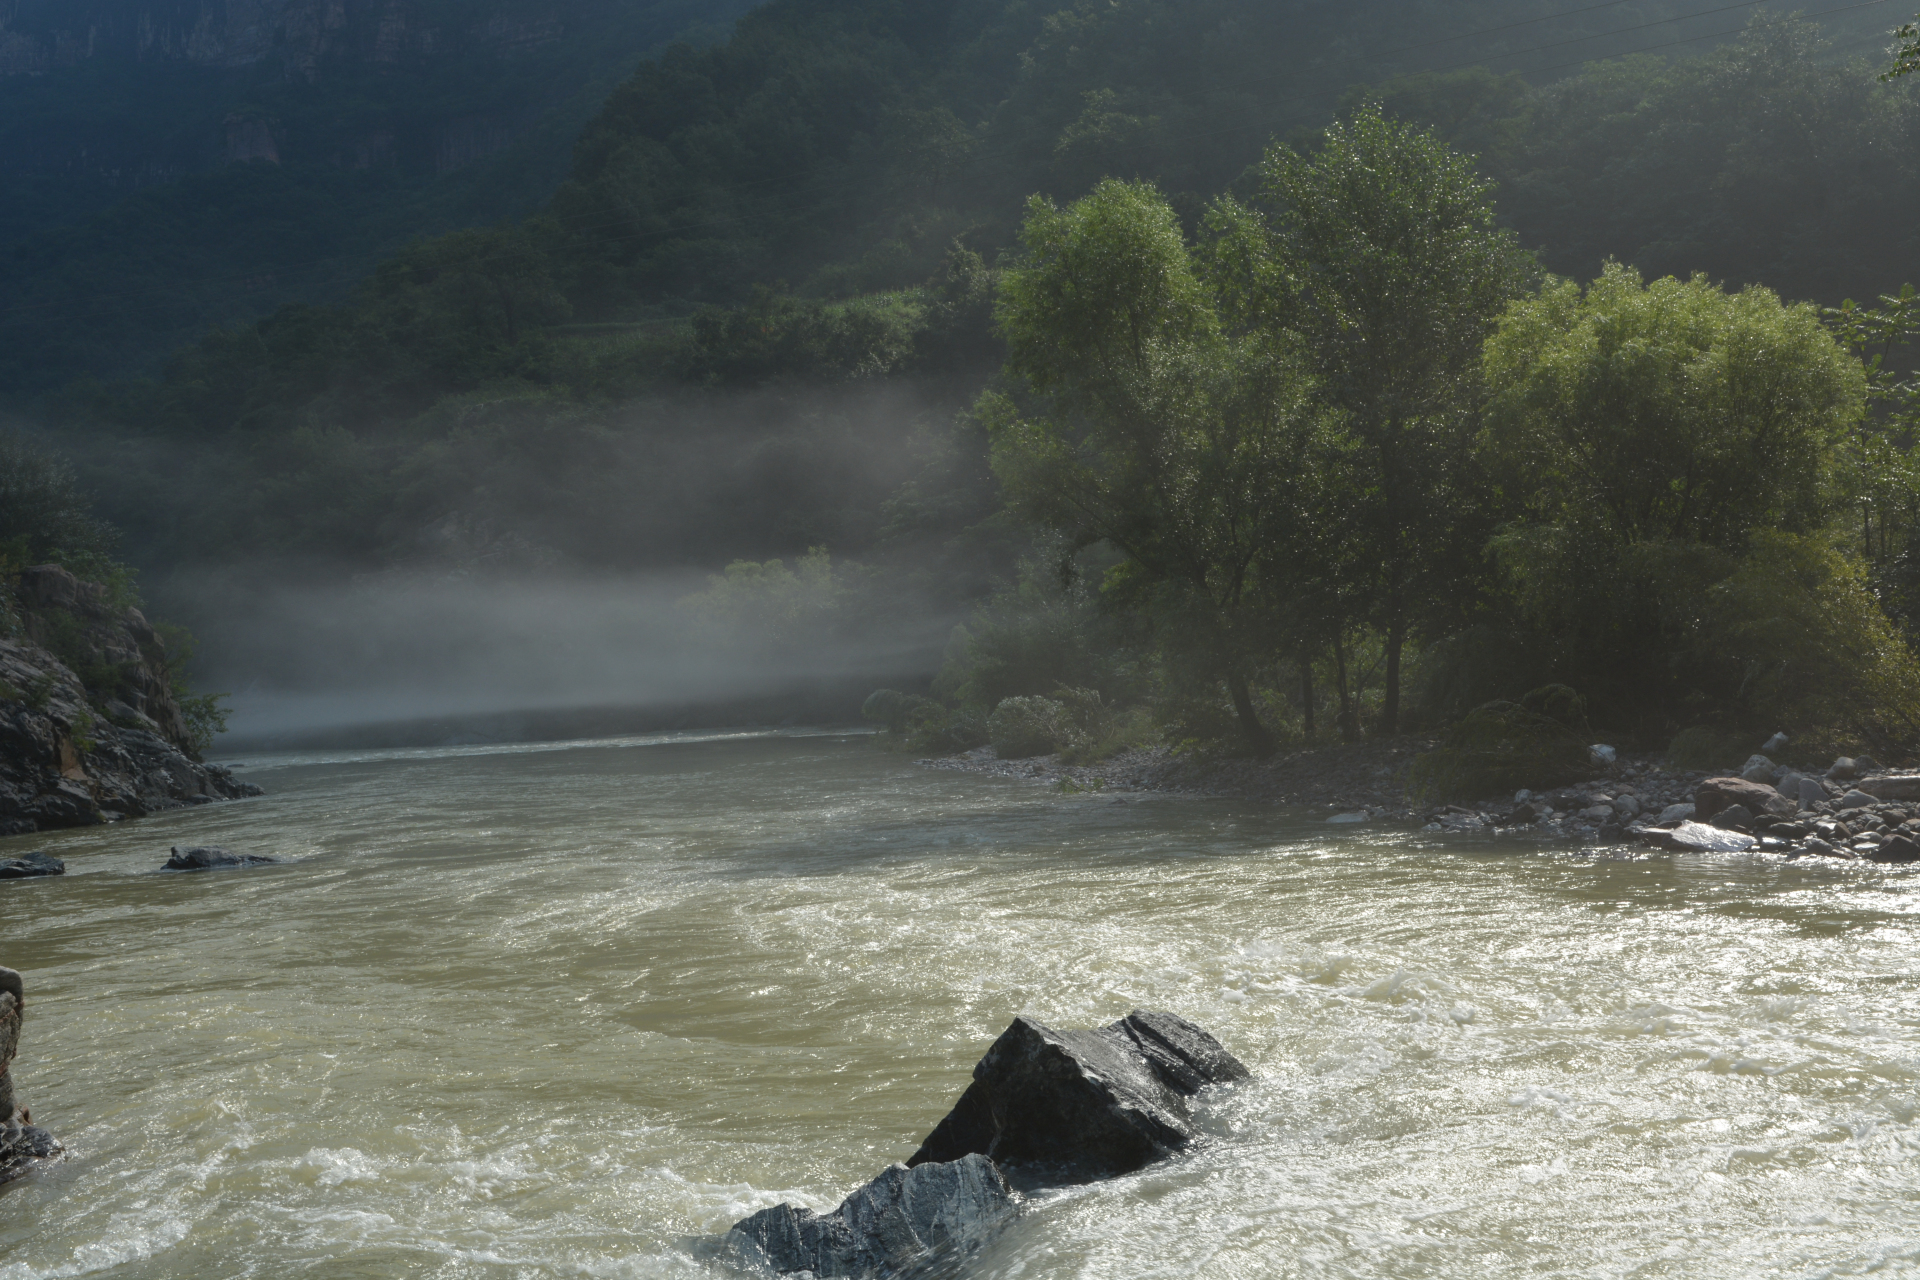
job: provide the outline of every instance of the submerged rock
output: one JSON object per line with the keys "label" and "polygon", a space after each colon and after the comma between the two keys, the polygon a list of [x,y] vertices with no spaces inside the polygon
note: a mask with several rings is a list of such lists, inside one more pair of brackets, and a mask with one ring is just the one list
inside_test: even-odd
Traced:
{"label": "submerged rock", "polygon": [[834,1212],[824,1215],[785,1203],[747,1217],[728,1231],[723,1247],[748,1268],[783,1274],[807,1271],[818,1277],[894,1276],[925,1263],[978,1249],[1015,1214],[1013,1194],[993,1161],[979,1154],[910,1168],[898,1162],[848,1196]]}
{"label": "submerged rock", "polygon": [[28,1110],[20,1105],[16,1096],[10,1068],[18,1048],[24,1009],[24,984],[21,974],[9,968],[0,967],[0,1185],[28,1172],[41,1162],[58,1154],[62,1148],[50,1132],[30,1124]]}
{"label": "submerged rock", "polygon": [[32,851],[17,857],[0,861],[0,878],[24,878],[61,875],[66,871],[64,862],[42,851]]}
{"label": "submerged rock", "polygon": [[975,1067],[974,1081],[908,1162],[910,1167],[983,1153],[1000,1162],[1028,1165],[1051,1178],[1074,1180],[1127,1172],[1186,1147],[1195,1136],[1187,1100],[1205,1085],[1246,1080],[1249,1071],[1210,1035],[1192,1023],[1168,1013],[1136,1011],[1116,1023],[1094,1030],[1058,1031],[1026,1016],[1016,1018]]}
{"label": "submerged rock", "polygon": [[278,859],[262,855],[238,854],[216,847],[173,847],[169,859],[162,869],[177,871],[232,868],[278,863]]}

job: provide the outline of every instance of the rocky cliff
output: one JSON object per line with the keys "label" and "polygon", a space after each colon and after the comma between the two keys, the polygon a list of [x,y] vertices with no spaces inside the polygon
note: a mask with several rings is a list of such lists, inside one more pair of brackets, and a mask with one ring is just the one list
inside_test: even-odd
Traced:
{"label": "rocky cliff", "polygon": [[24,570],[12,588],[0,587],[0,835],[84,825],[261,793],[223,768],[199,763],[191,729],[174,694],[167,644],[137,609],[115,605],[103,587],[81,581],[59,566],[45,565]]}

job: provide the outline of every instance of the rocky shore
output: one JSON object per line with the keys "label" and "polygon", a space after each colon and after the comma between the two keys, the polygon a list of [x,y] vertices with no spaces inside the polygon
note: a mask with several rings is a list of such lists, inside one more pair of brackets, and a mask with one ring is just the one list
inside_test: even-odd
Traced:
{"label": "rocky shore", "polygon": [[116,606],[101,586],[81,581],[57,565],[26,568],[13,589],[0,587],[0,836],[92,824],[261,793],[258,788],[196,758],[191,731],[174,694],[166,643],[138,609]]}
{"label": "rocky shore", "polygon": [[1736,768],[1719,771],[1680,770],[1652,757],[1594,757],[1594,777],[1564,786],[1460,803],[1416,805],[1406,795],[1408,770],[1414,757],[1436,745],[1427,739],[1406,738],[1307,749],[1258,760],[1188,758],[1162,748],[1134,749],[1095,765],[1067,765],[1056,756],[998,760],[989,747],[918,762],[926,767],[969,771],[1042,783],[1067,792],[1151,792],[1232,798],[1303,807],[1332,824],[1396,823],[1432,832],[1574,844],[1629,844],[1680,850],[1745,851],[1899,863],[1920,860],[1920,776],[1890,771],[1868,758],[1839,759],[1823,770],[1797,770],[1757,753]]}

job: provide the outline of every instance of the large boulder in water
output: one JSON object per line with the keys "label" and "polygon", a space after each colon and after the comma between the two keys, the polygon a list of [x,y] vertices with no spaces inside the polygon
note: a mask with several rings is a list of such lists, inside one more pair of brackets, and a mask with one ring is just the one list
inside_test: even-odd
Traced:
{"label": "large boulder in water", "polygon": [[277,863],[277,859],[265,855],[238,854],[216,847],[172,847],[164,870],[181,871],[234,868]]}
{"label": "large boulder in water", "polygon": [[42,851],[32,851],[12,858],[0,859],[0,878],[31,878],[62,875],[65,871],[65,862]]}
{"label": "large boulder in water", "polygon": [[833,1213],[822,1215],[785,1203],[755,1214],[733,1226],[724,1246],[749,1269],[778,1273],[809,1272],[818,1277],[892,1276],[938,1259],[970,1252],[986,1242],[1014,1213],[1013,1197],[997,1166],[984,1156],[970,1155],[951,1162],[925,1164],[912,1168],[896,1163],[847,1197]]}
{"label": "large boulder in water", "polygon": [[0,966],[0,1185],[10,1181],[29,1171],[38,1163],[59,1153],[62,1148],[50,1132],[30,1124],[28,1111],[18,1104],[9,1069],[18,1047],[24,1007],[24,986],[20,973]]}
{"label": "large boulder in water", "polygon": [[1094,1030],[1058,1031],[1026,1016],[1017,1017],[974,1068],[974,1082],[907,1163],[911,1167],[983,1153],[998,1162],[1026,1165],[1043,1175],[1071,1180],[1128,1172],[1187,1146],[1195,1136],[1187,1100],[1205,1086],[1247,1079],[1249,1071],[1209,1034],[1190,1022],[1169,1013],[1136,1011],[1112,1025]]}

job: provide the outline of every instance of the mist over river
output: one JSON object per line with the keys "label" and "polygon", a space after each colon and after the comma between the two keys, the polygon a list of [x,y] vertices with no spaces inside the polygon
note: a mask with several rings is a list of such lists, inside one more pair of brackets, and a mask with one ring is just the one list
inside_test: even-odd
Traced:
{"label": "mist over river", "polygon": [[[983,1049],[1017,1012],[1084,1027],[1145,1007],[1177,1011],[1213,1031],[1257,1076],[1200,1104],[1204,1144],[1140,1174],[1042,1196],[963,1273],[970,1277],[1267,1277],[1819,1276],[1920,1273],[1920,876],[1906,870],[1725,856],[1606,856],[1322,824],[1299,815],[1189,797],[1062,795],[1029,784],[915,766],[857,736],[784,733],[251,758],[242,772],[268,795],[110,826],[0,841],[0,853],[44,847],[69,863],[66,877],[0,885],[0,960],[25,972],[29,1007],[15,1078],[35,1117],[69,1145],[65,1162],[0,1194],[0,1277],[679,1277],[705,1273],[688,1242],[784,1198],[823,1209],[914,1147],[951,1104]],[[211,843],[290,860],[241,873],[157,874],[171,844]]]}

